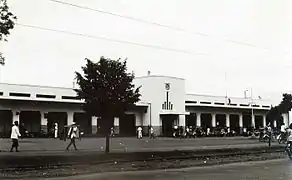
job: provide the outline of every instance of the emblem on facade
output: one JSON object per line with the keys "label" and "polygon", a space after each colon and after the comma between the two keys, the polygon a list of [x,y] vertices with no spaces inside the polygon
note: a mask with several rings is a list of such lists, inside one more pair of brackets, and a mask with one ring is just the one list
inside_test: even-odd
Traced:
{"label": "emblem on facade", "polygon": [[170,90],[170,83],[165,83],[165,88],[167,91]]}
{"label": "emblem on facade", "polygon": [[164,101],[164,103],[162,105],[162,109],[165,110],[173,110],[173,105],[171,101],[170,103],[169,97],[170,83],[165,83],[166,95],[166,101]]}

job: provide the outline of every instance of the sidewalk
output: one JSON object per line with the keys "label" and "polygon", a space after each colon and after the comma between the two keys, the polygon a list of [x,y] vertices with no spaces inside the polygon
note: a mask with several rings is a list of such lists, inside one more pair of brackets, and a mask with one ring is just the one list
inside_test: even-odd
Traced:
{"label": "sidewalk", "polygon": [[[151,140],[149,138],[145,138],[141,140],[134,138],[112,138],[110,146],[112,152],[136,152],[153,150],[157,151],[174,150],[183,150],[192,149],[196,147],[217,146],[222,145],[226,146],[235,145],[245,145],[256,144],[260,145],[259,140],[252,140],[248,138],[238,137],[232,138],[208,138],[186,139],[162,138]],[[20,139],[19,141],[21,153],[28,152],[55,153],[64,151],[69,141],[64,141],[57,139]],[[103,152],[105,148],[105,138],[83,138],[81,141],[77,140],[76,142],[77,146],[80,151],[98,151]],[[0,139],[0,150],[6,152],[10,150],[11,144],[11,139]]]}

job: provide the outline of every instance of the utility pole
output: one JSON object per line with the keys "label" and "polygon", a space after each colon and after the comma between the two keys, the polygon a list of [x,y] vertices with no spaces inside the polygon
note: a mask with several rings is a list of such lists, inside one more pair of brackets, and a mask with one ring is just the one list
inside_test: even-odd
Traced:
{"label": "utility pole", "polygon": [[225,78],[224,76],[225,80],[224,78],[225,84],[225,101],[227,105],[228,103],[228,95],[227,90],[228,92],[227,88],[228,90],[227,85],[227,73],[225,70]]}
{"label": "utility pole", "polygon": [[245,90],[244,93],[244,97],[246,100],[247,96],[247,91],[249,90]]}
{"label": "utility pole", "polygon": [[253,101],[253,91],[251,87],[249,91],[248,89],[244,91],[245,98],[247,98],[246,93],[246,92],[250,91],[251,96],[250,97],[250,103],[249,103],[251,106],[251,122],[252,128],[255,128],[255,120],[254,116]]}
{"label": "utility pole", "polygon": [[254,116],[253,103],[253,92],[251,87],[251,107],[252,121],[252,127],[255,128],[255,120]]}

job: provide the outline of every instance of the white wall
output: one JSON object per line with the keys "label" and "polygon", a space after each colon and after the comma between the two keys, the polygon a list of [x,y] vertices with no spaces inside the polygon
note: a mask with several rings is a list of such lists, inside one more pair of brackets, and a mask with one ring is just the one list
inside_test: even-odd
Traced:
{"label": "white wall", "polygon": [[[80,100],[68,99],[63,99],[60,97],[65,96],[70,96],[74,97],[77,95],[76,93],[73,89],[69,88],[53,87],[41,86],[31,85],[11,84],[2,84],[4,83],[0,84],[0,92],[3,92],[3,96],[0,96],[0,99],[16,99],[29,100],[48,101],[52,101],[71,102],[81,102]],[[29,97],[21,97],[9,96],[9,93],[26,93],[32,95]],[[38,98],[37,99],[36,94],[49,95],[54,95],[57,97],[55,98]]]}
{"label": "white wall", "polygon": [[[151,103],[151,118],[153,126],[161,126],[162,124],[160,118],[160,113],[170,112],[179,114],[185,112],[185,99],[182,97],[185,97],[185,80],[180,78],[169,77],[161,76],[147,76],[143,77],[139,77],[134,80],[135,87],[141,86],[140,93],[142,94],[141,101],[144,102]],[[166,99],[166,95],[165,82],[170,84],[169,96],[169,100],[173,105],[173,110],[163,110],[162,105]],[[149,117],[149,106],[148,109],[146,117]]]}
{"label": "white wall", "polygon": [[[216,103],[225,103],[223,104],[227,107],[232,107],[228,105],[228,99],[230,99],[231,103],[231,104],[235,104],[236,107],[245,109],[251,107],[240,106],[240,104],[248,105],[251,106],[251,104],[255,105],[259,105],[259,107],[254,107],[254,109],[270,109],[270,107],[272,103],[273,102],[267,99],[258,99],[254,97],[252,101],[250,98],[248,98],[230,97],[218,96],[207,95],[193,94],[186,94],[185,96],[185,100],[188,101],[194,101],[198,103],[186,103],[189,104],[200,106],[214,106],[214,107],[218,106],[218,107],[223,105],[214,104]],[[209,102],[212,104],[201,104],[201,102]]]}

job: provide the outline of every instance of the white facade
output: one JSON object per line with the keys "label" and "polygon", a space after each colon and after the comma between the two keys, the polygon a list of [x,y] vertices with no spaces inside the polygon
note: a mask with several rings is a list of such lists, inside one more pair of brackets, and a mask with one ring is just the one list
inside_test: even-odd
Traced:
{"label": "white facade", "polygon": [[[153,126],[157,134],[161,134],[165,133],[165,129],[171,125],[186,126],[186,118],[190,114],[196,114],[196,125],[199,126],[204,123],[204,119],[201,115],[205,113],[211,113],[212,126],[216,126],[216,114],[224,114],[226,119],[225,126],[231,126],[234,120],[230,117],[235,114],[238,115],[238,123],[240,127],[244,127],[244,113],[251,113],[251,123],[255,126],[256,116],[262,116],[262,125],[266,125],[266,114],[272,106],[269,100],[249,99],[230,97],[190,94],[186,94],[185,87],[185,80],[181,78],[161,76],[152,76],[138,77],[133,80],[136,87],[140,86],[141,100],[135,105],[139,108],[125,114],[134,115],[133,126],[134,130],[138,126],[142,126],[146,132],[149,126]],[[12,121],[19,120],[19,113],[23,111],[40,111],[40,124],[45,127],[48,122],[46,114],[50,112],[65,112],[67,115],[67,124],[73,123],[74,113],[83,112],[81,105],[84,101],[76,99],[76,93],[73,89],[69,88],[50,87],[29,85],[9,84],[0,84],[0,110],[12,110]],[[93,134],[97,131],[98,121],[96,117],[92,117],[91,124]],[[125,121],[115,117],[114,126],[122,128]],[[289,116],[285,114],[284,119],[285,124],[289,124]],[[0,120],[0,128],[1,126],[1,118]]]}
{"label": "white facade", "polygon": [[[143,77],[135,78],[134,83],[137,88],[141,86],[140,91],[141,95],[141,102],[147,102],[151,111],[147,111],[143,125],[144,127],[149,125],[155,127],[162,127],[162,115],[177,115],[177,118],[174,123],[178,125],[185,126],[185,115],[188,114],[185,110],[185,98],[181,98],[185,96],[185,80],[180,78],[160,76],[147,76]],[[156,129],[156,133],[160,133],[160,129]],[[166,86],[170,86],[168,90]]]}

